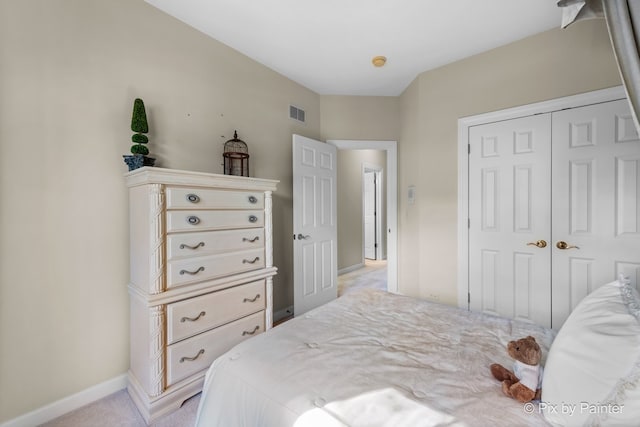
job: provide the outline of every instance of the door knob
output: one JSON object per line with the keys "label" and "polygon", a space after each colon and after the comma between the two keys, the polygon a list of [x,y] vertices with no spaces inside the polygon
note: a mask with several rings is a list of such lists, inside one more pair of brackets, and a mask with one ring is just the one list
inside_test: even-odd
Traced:
{"label": "door knob", "polygon": [[571,245],[563,241],[559,241],[556,243],[556,247],[559,249],[564,250],[576,248],[574,249],[581,249],[577,246]]}
{"label": "door knob", "polygon": [[312,237],[309,235],[302,235],[300,232],[297,236],[298,240],[304,240],[309,239]]}
{"label": "door knob", "polygon": [[547,246],[547,242],[544,240],[539,240],[535,242],[530,242],[526,244],[528,245],[535,246],[539,248],[544,248]]}

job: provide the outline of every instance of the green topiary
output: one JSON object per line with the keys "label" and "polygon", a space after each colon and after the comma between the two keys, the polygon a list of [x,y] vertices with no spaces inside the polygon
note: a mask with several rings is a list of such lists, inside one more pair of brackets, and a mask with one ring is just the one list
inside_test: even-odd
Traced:
{"label": "green topiary", "polygon": [[149,153],[149,149],[145,146],[140,144],[136,144],[131,147],[131,151],[133,154],[148,155]]}
{"label": "green topiary", "polygon": [[132,135],[132,141],[135,143],[141,144],[145,144],[149,141],[147,135],[137,133]]}
{"label": "green topiary", "polygon": [[143,134],[148,132],[148,124],[144,104],[142,99],[136,98],[134,101],[133,111],[131,123],[131,130],[135,132],[132,136],[132,140],[135,144],[131,147],[131,153],[145,155],[149,154],[148,148],[141,144],[149,143],[148,137]]}

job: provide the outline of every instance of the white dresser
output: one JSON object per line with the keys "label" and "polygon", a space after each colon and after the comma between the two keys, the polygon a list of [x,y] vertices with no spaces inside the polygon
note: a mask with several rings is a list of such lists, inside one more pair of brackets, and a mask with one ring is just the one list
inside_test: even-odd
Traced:
{"label": "white dresser", "polygon": [[128,390],[147,423],[180,407],[184,400],[201,391],[205,372],[213,360],[236,344],[272,327],[272,279],[276,272],[272,259],[272,195],[278,181],[148,167],[144,167],[125,174],[129,192],[130,214],[130,363]]}

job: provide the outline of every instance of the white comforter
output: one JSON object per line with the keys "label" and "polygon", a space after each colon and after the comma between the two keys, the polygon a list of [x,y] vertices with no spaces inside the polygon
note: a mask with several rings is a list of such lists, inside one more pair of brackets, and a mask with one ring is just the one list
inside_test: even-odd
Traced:
{"label": "white comforter", "polygon": [[348,294],[240,344],[216,360],[208,371],[198,413],[197,425],[204,427],[366,426],[409,427],[448,425],[489,426],[547,425],[536,405],[526,406],[504,396],[499,383],[491,376],[489,365],[495,361],[511,368],[513,362],[506,352],[506,343],[513,339],[533,335],[546,355],[555,333],[548,329],[512,320],[473,313],[447,306],[373,290],[365,290]]}

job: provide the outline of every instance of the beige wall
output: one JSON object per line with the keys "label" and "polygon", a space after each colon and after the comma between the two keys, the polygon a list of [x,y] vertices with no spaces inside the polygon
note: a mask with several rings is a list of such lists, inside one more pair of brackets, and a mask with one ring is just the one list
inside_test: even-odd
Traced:
{"label": "beige wall", "polygon": [[[337,198],[338,270],[358,265],[363,263],[363,182],[362,174],[363,164],[379,166],[382,170],[383,183],[379,183],[382,187],[381,216],[381,229],[386,230],[386,151],[380,150],[339,150],[338,155],[337,182],[338,180]],[[386,242],[384,232],[380,243],[384,249]],[[382,253],[386,255],[386,250]]]}
{"label": "beige wall", "polygon": [[[603,19],[576,23],[564,30],[555,29],[485,53],[421,74],[401,97],[402,134],[399,150],[400,189],[399,286],[402,293],[457,304],[457,119],[462,117],[619,85],[620,81]],[[406,205],[406,187],[411,184],[416,185],[417,200],[413,206]]]}
{"label": "beige wall", "polygon": [[[139,0],[0,0],[0,195],[0,393],[0,423],[124,373],[128,370],[128,202],[123,176],[127,169],[121,158],[130,148],[130,122],[134,97],[144,99],[151,129],[149,148],[162,167],[221,173],[222,145],[237,130],[250,148],[252,176],[281,180],[274,198],[274,263],[280,268],[274,284],[274,302],[276,311],[292,303],[291,243],[292,223],[291,133],[297,133],[314,138],[320,137],[320,100],[319,96],[196,31]],[[307,123],[301,126],[287,117],[290,102],[306,110]]]}
{"label": "beige wall", "polygon": [[339,96],[331,95],[320,96],[321,140],[341,139],[346,140],[386,140],[397,141],[400,135],[400,97]]}
{"label": "beige wall", "polygon": [[[345,140],[398,141],[400,134],[400,97],[346,96],[324,95],[320,97],[321,140],[341,139]],[[366,150],[359,154],[359,150],[340,150],[338,154],[338,241],[338,270],[362,263],[362,211],[361,194],[362,190],[361,165],[363,161],[371,163],[381,162],[386,174],[386,152]]]}

